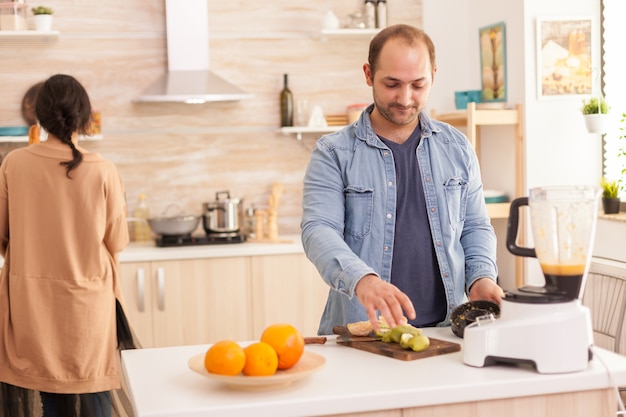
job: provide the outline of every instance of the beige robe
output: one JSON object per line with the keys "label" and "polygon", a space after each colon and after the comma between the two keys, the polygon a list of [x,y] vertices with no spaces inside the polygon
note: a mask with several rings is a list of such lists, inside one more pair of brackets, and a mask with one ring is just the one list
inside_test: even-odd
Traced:
{"label": "beige robe", "polygon": [[106,391],[120,387],[117,353],[115,298],[122,299],[118,273],[117,255],[129,242],[123,185],[115,166],[98,154],[83,152],[83,162],[66,177],[66,169],[58,163],[72,159],[69,146],[56,141],[50,141],[18,149],[7,154],[0,167],[0,249],[5,261],[0,276],[0,381],[26,388],[53,393],[82,393]]}

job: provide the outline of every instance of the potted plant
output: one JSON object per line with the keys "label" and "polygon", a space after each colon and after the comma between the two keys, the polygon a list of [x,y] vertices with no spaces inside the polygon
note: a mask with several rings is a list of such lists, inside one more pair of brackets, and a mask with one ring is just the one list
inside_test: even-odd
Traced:
{"label": "potted plant", "polygon": [[49,31],[51,30],[53,10],[49,7],[43,6],[36,6],[31,9],[34,16],[35,29],[39,31]]}
{"label": "potted plant", "polygon": [[606,133],[606,128],[608,120],[608,112],[610,108],[603,97],[592,97],[583,100],[582,113],[585,119],[586,126],[589,133],[597,133],[602,134]]}
{"label": "potted plant", "polygon": [[600,185],[602,189],[602,201],[603,209],[605,214],[614,214],[619,212],[620,206],[620,199],[618,196],[620,185],[620,181],[614,180],[610,180],[605,177],[602,177]]}

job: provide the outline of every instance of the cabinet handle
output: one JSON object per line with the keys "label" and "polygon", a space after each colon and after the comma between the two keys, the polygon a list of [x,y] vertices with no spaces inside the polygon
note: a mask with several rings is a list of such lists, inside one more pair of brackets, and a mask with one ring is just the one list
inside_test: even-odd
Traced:
{"label": "cabinet handle", "polygon": [[157,270],[158,297],[158,307],[160,311],[165,311],[165,276],[163,267],[159,267]]}
{"label": "cabinet handle", "polygon": [[137,301],[138,305],[138,309],[141,313],[145,311],[145,283],[144,268],[138,268],[136,272],[137,289],[138,297]]}

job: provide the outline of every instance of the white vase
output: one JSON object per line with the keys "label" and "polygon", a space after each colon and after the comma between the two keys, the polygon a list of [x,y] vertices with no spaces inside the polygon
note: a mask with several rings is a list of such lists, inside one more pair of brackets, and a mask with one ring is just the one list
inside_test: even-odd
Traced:
{"label": "white vase", "polygon": [[586,126],[589,133],[601,134],[605,134],[607,130],[608,120],[608,114],[585,114],[584,117]]}
{"label": "white vase", "polygon": [[34,15],[34,19],[35,29],[38,31],[49,31],[51,30],[52,22],[52,15],[46,14],[41,14],[37,15]]}

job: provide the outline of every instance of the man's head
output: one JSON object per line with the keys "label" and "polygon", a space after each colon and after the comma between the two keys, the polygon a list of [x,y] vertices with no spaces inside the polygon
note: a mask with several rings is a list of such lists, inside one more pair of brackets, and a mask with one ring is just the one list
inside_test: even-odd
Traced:
{"label": "man's head", "polygon": [[409,25],[401,24],[397,24],[386,28],[379,32],[370,42],[368,58],[368,63],[373,74],[375,73],[380,54],[383,47],[387,41],[393,38],[398,38],[403,40],[409,45],[414,46],[418,44],[422,44],[426,46],[429,56],[431,69],[433,69],[432,77],[434,78],[434,71],[436,71],[436,56],[435,47],[430,37],[422,30]]}
{"label": "man's head", "polygon": [[384,29],[373,38],[370,44],[368,63],[363,67],[367,82],[373,89],[373,94],[377,112],[385,119],[395,125],[416,125],[419,113],[425,105],[428,98],[436,70],[435,49],[432,41],[428,35],[423,31],[408,25],[395,25]]}

